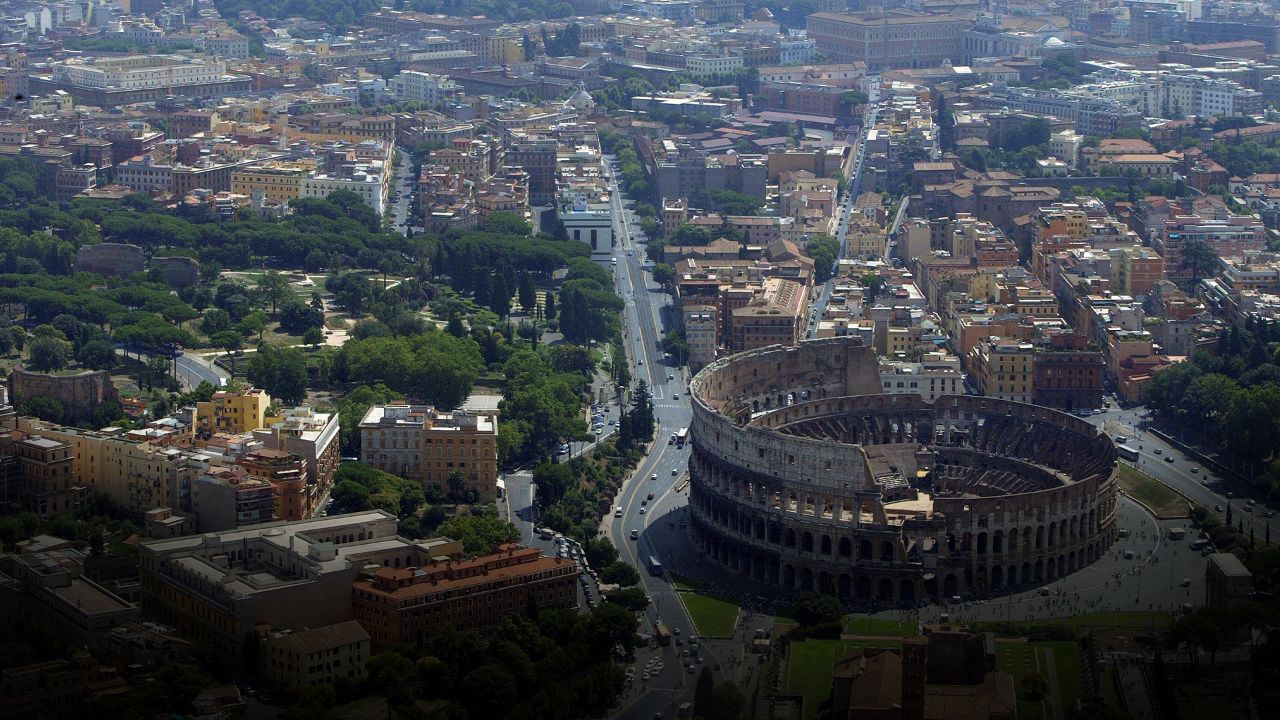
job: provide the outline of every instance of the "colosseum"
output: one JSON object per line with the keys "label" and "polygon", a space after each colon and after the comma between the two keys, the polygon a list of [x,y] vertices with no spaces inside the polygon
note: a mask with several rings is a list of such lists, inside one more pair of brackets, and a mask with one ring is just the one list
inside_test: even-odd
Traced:
{"label": "colosseum", "polygon": [[731,569],[764,583],[792,590],[830,592],[846,600],[909,604],[931,598],[988,593],[1047,582],[1086,566],[1102,554],[1115,537],[1116,452],[1110,439],[1084,420],[1048,408],[975,396],[942,396],[930,405],[918,395],[883,394],[875,354],[853,337],[807,341],[794,348],[774,346],[717,360],[692,378],[693,409],[690,499],[693,538],[705,553]]}

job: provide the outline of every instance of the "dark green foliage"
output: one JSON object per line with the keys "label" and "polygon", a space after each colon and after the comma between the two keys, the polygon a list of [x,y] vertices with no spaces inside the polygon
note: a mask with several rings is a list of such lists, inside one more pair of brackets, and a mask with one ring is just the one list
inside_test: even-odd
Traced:
{"label": "dark green foliage", "polygon": [[274,398],[287,405],[295,405],[305,400],[308,377],[306,358],[298,348],[285,347],[264,342],[249,359],[246,366],[246,377],[254,384],[265,389]]}
{"label": "dark green foliage", "polygon": [[423,491],[416,481],[400,478],[359,462],[343,462],[335,472],[332,496],[334,504],[332,510],[334,514],[373,509],[381,509],[401,517],[412,515],[425,500]]}
{"label": "dark green foliage", "polygon": [[445,521],[438,529],[439,534],[461,542],[465,552],[472,554],[482,554],[494,552],[500,544],[519,541],[519,533],[514,526],[498,517],[496,510],[490,505],[473,506],[469,512],[457,515]]}
{"label": "dark green foliage", "polygon": [[371,337],[361,340],[351,339],[341,347],[334,358],[332,377],[339,382],[380,383],[391,389],[443,408],[454,408],[465,399],[482,368],[482,359],[476,342],[470,338],[458,338],[443,332],[428,332],[404,337]]}
{"label": "dark green foliage", "polygon": [[807,248],[807,253],[814,260],[815,268],[815,282],[824,283],[832,276],[839,253],[839,244],[836,239],[828,235],[819,235],[810,237]]}

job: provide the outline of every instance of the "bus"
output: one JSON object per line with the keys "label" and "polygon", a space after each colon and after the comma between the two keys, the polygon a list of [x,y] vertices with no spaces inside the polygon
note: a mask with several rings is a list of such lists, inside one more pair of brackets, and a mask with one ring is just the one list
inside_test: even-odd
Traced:
{"label": "bus", "polygon": [[661,577],[663,573],[662,565],[655,555],[648,558],[648,569],[651,575],[657,577]]}
{"label": "bus", "polygon": [[678,448],[682,448],[688,440],[688,428],[684,427],[679,429],[676,434],[676,444]]}
{"label": "bus", "polygon": [[1116,445],[1117,453],[1121,458],[1132,461],[1137,461],[1139,457],[1138,451],[1131,447],[1124,445]]}
{"label": "bus", "polygon": [[665,624],[661,622],[656,622],[654,628],[654,636],[659,646],[668,646],[671,641],[671,633]]}

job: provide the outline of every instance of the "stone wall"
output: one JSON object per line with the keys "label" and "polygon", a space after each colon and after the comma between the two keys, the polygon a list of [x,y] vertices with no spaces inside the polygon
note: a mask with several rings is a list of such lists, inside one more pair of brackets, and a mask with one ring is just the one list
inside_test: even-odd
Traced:
{"label": "stone wall", "polygon": [[15,369],[10,376],[10,391],[14,407],[20,407],[25,399],[40,396],[52,397],[64,406],[64,415],[60,422],[66,424],[73,424],[87,419],[100,404],[111,399],[118,399],[118,394],[108,371],[86,371],[72,375],[54,375]]}
{"label": "stone wall", "polygon": [[144,250],[139,246],[120,243],[102,243],[94,245],[85,245],[78,249],[75,264],[75,271],[109,275],[126,276],[143,271],[145,262]]}

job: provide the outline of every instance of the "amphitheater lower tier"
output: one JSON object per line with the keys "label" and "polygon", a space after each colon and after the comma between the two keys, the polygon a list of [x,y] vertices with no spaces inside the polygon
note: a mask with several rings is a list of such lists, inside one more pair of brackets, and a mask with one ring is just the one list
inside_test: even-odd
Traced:
{"label": "amphitheater lower tier", "polygon": [[875,355],[850,338],[805,342],[794,348],[771,347],[719,360],[701,371],[690,384],[695,416],[691,425],[690,504],[694,540],[709,557],[761,583],[797,591],[825,591],[850,600],[911,603],[928,598],[983,593],[1047,582],[1085,567],[1103,554],[1115,537],[1115,447],[1088,422],[1047,408],[972,396],[944,396],[928,404],[919,395],[882,395]]}

